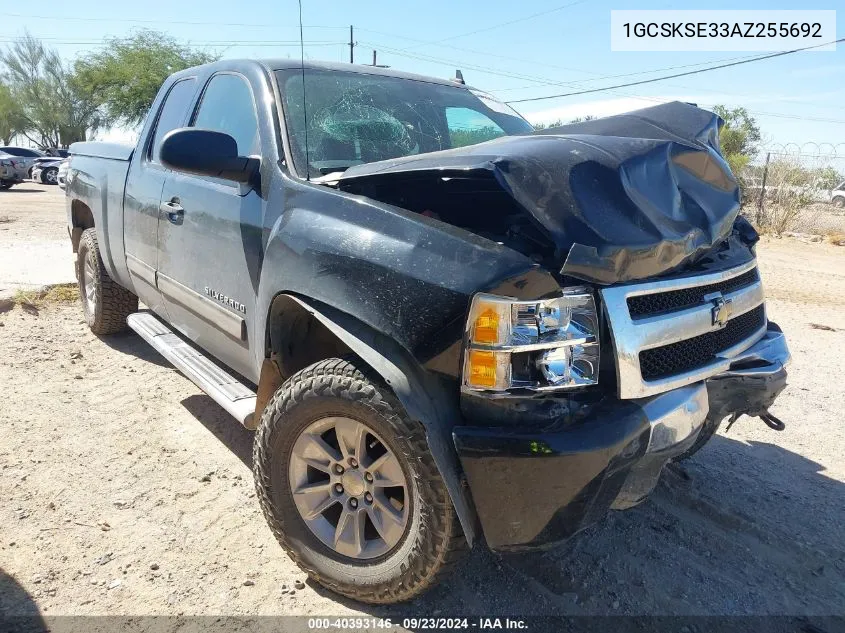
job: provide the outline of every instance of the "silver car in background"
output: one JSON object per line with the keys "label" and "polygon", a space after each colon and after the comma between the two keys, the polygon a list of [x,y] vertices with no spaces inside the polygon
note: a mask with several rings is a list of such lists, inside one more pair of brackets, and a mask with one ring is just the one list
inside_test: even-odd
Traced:
{"label": "silver car in background", "polygon": [[17,157],[7,154],[0,150],[0,190],[8,189],[12,186],[21,182],[26,178],[27,172],[27,165]]}
{"label": "silver car in background", "polygon": [[65,158],[60,164],[58,169],[57,178],[58,185],[62,190],[66,190],[66,184],[67,175],[70,163],[69,158]]}
{"label": "silver car in background", "polygon": [[54,158],[50,159],[39,159],[32,168],[30,174],[31,179],[36,182],[53,185],[58,184],[58,176],[59,168],[64,159],[60,158]]}
{"label": "silver car in background", "polygon": [[24,178],[30,177],[31,170],[35,164],[37,159],[45,157],[45,153],[39,150],[28,148],[24,148],[13,146],[1,146],[0,152],[6,153],[25,165]]}

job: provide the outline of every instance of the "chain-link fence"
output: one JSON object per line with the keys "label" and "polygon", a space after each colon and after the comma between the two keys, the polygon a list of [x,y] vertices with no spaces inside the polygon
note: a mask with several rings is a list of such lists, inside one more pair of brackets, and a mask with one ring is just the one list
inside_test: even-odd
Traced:
{"label": "chain-link fence", "polygon": [[739,174],[743,190],[743,213],[761,232],[779,234],[790,231],[827,235],[845,234],[845,145],[836,147],[818,148],[779,146],[767,148]]}

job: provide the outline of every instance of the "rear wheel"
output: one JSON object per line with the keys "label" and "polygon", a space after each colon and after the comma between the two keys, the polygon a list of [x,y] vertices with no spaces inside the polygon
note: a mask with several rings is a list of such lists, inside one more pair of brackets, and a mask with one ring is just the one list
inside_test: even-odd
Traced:
{"label": "rear wheel", "polygon": [[255,441],[253,460],[255,480],[260,503],[273,533],[294,561],[316,581],[339,594],[368,603],[394,603],[414,598],[436,583],[465,548],[465,541],[444,483],[430,453],[423,427],[409,419],[388,387],[359,369],[360,360],[328,359],[299,372],[282,385],[264,411]]}
{"label": "rear wheel", "polygon": [[77,276],[80,296],[86,321],[92,332],[99,335],[113,334],[126,329],[126,318],[138,309],[138,298],[134,294],[120,286],[111,279],[104,267],[97,241],[96,229],[90,228],[82,233],[77,254]]}
{"label": "rear wheel", "polygon": [[58,184],[58,168],[54,167],[46,169],[41,172],[41,179],[42,183],[54,185]]}

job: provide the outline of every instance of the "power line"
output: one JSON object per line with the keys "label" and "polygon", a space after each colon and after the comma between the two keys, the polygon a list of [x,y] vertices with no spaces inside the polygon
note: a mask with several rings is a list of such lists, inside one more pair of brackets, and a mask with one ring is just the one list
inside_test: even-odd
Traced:
{"label": "power line", "polygon": [[[599,75],[593,72],[588,73],[597,75],[587,79],[579,79],[573,83],[583,84],[606,79],[653,74],[653,73],[683,68],[688,68],[702,66],[719,62],[725,62],[742,59],[748,59],[758,56],[756,54],[718,59],[713,59],[701,62],[663,67],[625,73],[606,75]],[[501,89],[497,92],[504,92],[527,89],[536,87],[536,85],[527,85],[524,86]]]}
{"label": "power line", "polygon": [[[117,19],[113,18],[89,17],[55,16],[34,15],[2,12],[2,16],[60,21],[120,22],[146,24],[170,24],[216,26],[235,26],[269,28],[300,28],[295,25],[281,25],[250,23],[195,21],[158,20],[148,19],[124,18]],[[304,25],[304,29],[345,29],[348,27],[342,26]]]}
{"label": "power line", "polygon": [[[188,43],[194,46],[247,46],[251,45],[258,46],[300,46],[300,40],[209,40],[207,41],[189,41]],[[95,40],[65,40],[61,38],[35,38],[47,42],[51,45],[110,45],[111,39]],[[344,45],[346,42],[325,40],[306,40],[303,44],[311,46],[327,46]],[[20,38],[0,35],[0,43],[13,43],[18,42]]]}
{"label": "power line", "polygon": [[443,38],[435,41],[425,42],[409,47],[402,50],[409,50],[424,45],[432,45],[465,37],[526,21],[530,20],[581,4],[588,0],[576,0],[567,4],[520,18],[478,29],[468,32]]}
{"label": "power line", "polygon": [[[533,81],[539,84],[552,85],[578,85],[571,82],[561,82],[519,74],[490,70],[486,68],[460,62],[433,57],[428,55],[408,53],[398,49],[393,49],[384,45],[371,42],[361,42],[361,44],[378,47],[388,52],[402,57],[441,64],[445,66],[466,68],[488,74],[510,78],[515,78]],[[802,115],[794,115],[764,111],[748,110],[752,114],[768,117],[831,123],[845,123],[845,121]],[[668,100],[623,92],[613,89],[605,89],[612,94],[657,103],[664,103]],[[758,55],[753,59],[759,59]]]}
{"label": "power line", "polygon": [[743,60],[718,65],[696,70],[633,82],[604,87],[559,94],[508,101],[509,104],[537,101],[605,91],[614,89],[646,84],[710,71],[778,57],[842,42],[845,38],[841,38],[837,40],[816,45],[789,50]]}
{"label": "power line", "polygon": [[[715,59],[689,64],[669,66],[627,73],[602,75],[593,71],[547,63],[541,61],[522,59],[511,56],[495,54],[485,51],[436,42],[430,42],[406,36],[402,36],[372,29],[359,27],[360,31],[402,40],[417,42],[421,44],[430,44],[459,51],[480,55],[489,58],[499,59],[532,66],[539,66],[594,76],[590,78],[578,80],[567,85],[574,85],[607,79],[648,74],[676,69],[701,66],[716,63],[756,57],[756,53],[749,55]],[[500,91],[518,90],[537,86],[532,85],[515,88],[507,88]],[[410,48],[394,49],[405,52]]]}

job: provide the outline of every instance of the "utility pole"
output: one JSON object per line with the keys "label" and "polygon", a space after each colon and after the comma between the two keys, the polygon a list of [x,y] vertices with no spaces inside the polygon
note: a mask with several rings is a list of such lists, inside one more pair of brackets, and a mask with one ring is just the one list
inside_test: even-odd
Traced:
{"label": "utility pole", "polygon": [[354,62],[354,46],[353,29],[353,25],[350,25],[349,30],[350,28],[349,50],[350,48],[350,58],[349,60],[352,65]]}
{"label": "utility pole", "polygon": [[375,67],[377,66],[377,51],[373,49],[373,53],[372,66]]}

